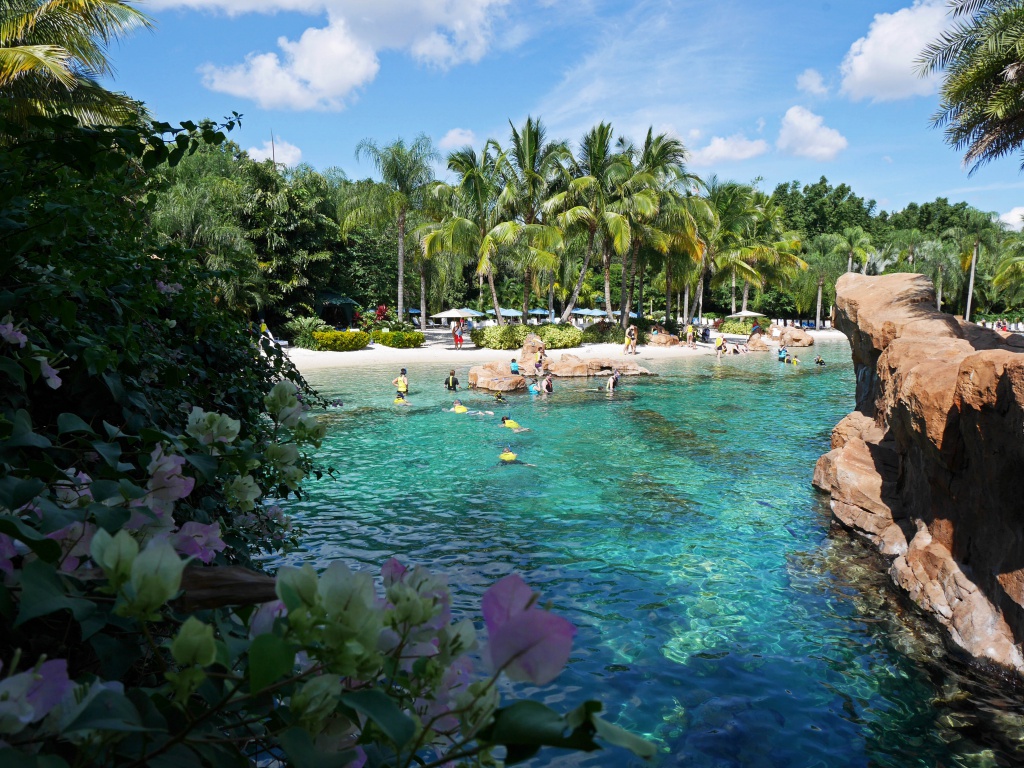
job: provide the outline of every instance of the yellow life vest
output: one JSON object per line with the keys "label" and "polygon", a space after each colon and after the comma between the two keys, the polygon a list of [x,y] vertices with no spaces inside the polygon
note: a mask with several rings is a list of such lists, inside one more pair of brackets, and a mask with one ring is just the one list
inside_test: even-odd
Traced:
{"label": "yellow life vest", "polygon": [[517,454],[510,451],[503,451],[499,457],[503,462],[511,462],[516,460]]}
{"label": "yellow life vest", "polygon": [[462,405],[456,405],[458,406],[454,406],[453,411],[456,413],[464,413],[468,412],[468,408]]}
{"label": "yellow life vest", "polygon": [[507,419],[502,425],[506,427],[515,429],[520,427],[520,424],[511,419]]}
{"label": "yellow life vest", "polygon": [[408,384],[407,380],[403,377],[399,377],[397,385],[397,390],[400,392],[408,392]]}

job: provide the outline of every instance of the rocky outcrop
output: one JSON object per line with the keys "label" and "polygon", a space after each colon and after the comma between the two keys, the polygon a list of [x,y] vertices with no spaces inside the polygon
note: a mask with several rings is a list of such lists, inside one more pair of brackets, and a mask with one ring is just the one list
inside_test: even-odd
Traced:
{"label": "rocky outcrop", "polygon": [[586,377],[612,374],[613,369],[618,369],[622,376],[653,375],[649,370],[629,361],[606,359],[583,359],[571,354],[562,354],[559,360],[549,362],[549,372],[554,376],[563,378],[570,377]]}
{"label": "rocky outcrop", "polygon": [[838,522],[866,538],[891,559],[890,575],[894,583],[948,630],[950,640],[973,655],[1024,675],[1024,501],[1019,474],[1024,465],[1024,343],[936,311],[932,284],[922,275],[896,274],[876,277],[848,274],[839,279],[833,324],[850,339],[856,375],[856,409],[833,430],[832,450],[818,461],[813,484],[831,494],[833,514]]}
{"label": "rocky outcrop", "polygon": [[747,343],[748,352],[765,352],[770,351],[763,335],[759,333],[754,333],[748,338]]}
{"label": "rocky outcrop", "polygon": [[799,328],[794,327],[773,325],[769,330],[774,341],[783,345],[791,347],[808,347],[814,344],[813,336],[807,332]]}
{"label": "rocky outcrop", "polygon": [[542,354],[542,369],[546,369],[546,350],[544,341],[536,334],[531,333],[526,336],[518,357],[519,364],[523,370],[532,373],[535,371],[536,356],[538,351]]}
{"label": "rocky outcrop", "polygon": [[525,391],[527,386],[524,376],[517,374],[512,374],[510,364],[503,362],[490,362],[482,365],[471,367],[469,371],[469,384],[470,388],[482,389],[494,392],[506,392]]}
{"label": "rocky outcrop", "polygon": [[664,347],[673,346],[677,346],[680,344],[680,340],[678,336],[667,333],[658,333],[656,334],[650,334],[647,336],[646,343],[649,346],[660,346]]}

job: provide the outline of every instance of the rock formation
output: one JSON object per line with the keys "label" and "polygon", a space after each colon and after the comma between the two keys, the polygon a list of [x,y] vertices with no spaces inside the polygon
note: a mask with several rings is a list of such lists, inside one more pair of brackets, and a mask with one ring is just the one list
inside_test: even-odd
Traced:
{"label": "rock formation", "polygon": [[748,351],[753,352],[765,352],[770,351],[763,335],[759,333],[754,333],[749,338],[747,342]]}
{"label": "rock formation", "polygon": [[973,655],[1024,675],[1024,499],[1019,472],[1024,468],[1024,342],[937,312],[931,282],[921,275],[897,274],[876,277],[848,274],[838,280],[834,325],[850,339],[856,375],[856,409],[833,430],[831,451],[818,461],[813,484],[831,494],[833,514],[840,523],[866,538],[892,560],[890,575],[896,585],[948,630],[950,640]]}
{"label": "rock formation", "polygon": [[680,344],[680,340],[678,336],[667,333],[659,333],[655,334],[648,334],[646,340],[646,344],[650,346],[676,346]]}
{"label": "rock formation", "polygon": [[[518,359],[519,364],[523,370],[533,373],[535,369],[536,355],[539,350],[545,357],[547,353],[544,341],[536,334],[531,333],[526,336],[523,346],[520,351]],[[544,362],[546,368],[546,360]]]}
{"label": "rock formation", "polygon": [[560,360],[549,362],[549,371],[554,376],[563,378],[570,377],[584,377],[604,375],[608,375],[617,368],[622,376],[652,375],[649,370],[629,361],[606,359],[582,359],[574,355],[566,353],[560,356]]}
{"label": "rock formation", "polygon": [[773,340],[778,343],[791,347],[809,347],[815,343],[812,335],[800,328],[785,326],[772,325],[770,329],[770,333]]}
{"label": "rock formation", "polygon": [[506,392],[525,391],[527,386],[525,377],[518,374],[512,374],[510,364],[506,362],[490,362],[485,364],[471,367],[469,371],[469,384],[471,388],[483,389],[493,392]]}

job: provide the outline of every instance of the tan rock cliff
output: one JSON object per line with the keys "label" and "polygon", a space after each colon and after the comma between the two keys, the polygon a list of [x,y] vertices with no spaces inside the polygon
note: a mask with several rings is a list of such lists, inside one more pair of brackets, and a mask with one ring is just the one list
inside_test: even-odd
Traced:
{"label": "tan rock cliff", "polygon": [[922,275],[898,274],[876,277],[848,274],[839,279],[833,324],[850,339],[856,376],[856,409],[833,430],[832,450],[818,461],[813,484],[831,494],[833,515],[840,523],[868,539],[892,560],[890,576],[911,598],[948,630],[951,641],[973,655],[1024,675],[1024,343],[936,311],[933,285]]}

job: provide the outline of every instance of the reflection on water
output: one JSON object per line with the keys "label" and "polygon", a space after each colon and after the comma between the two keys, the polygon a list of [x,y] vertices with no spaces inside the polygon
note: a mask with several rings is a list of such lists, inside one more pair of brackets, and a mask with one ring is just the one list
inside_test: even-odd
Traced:
{"label": "reflection on water", "polygon": [[[649,735],[661,744],[660,766],[994,766],[1024,764],[1020,697],[989,683],[944,651],[937,635],[888,591],[883,562],[843,534],[830,537],[828,506],[809,486],[814,462],[828,446],[830,429],[850,408],[854,386],[846,343],[823,347],[829,367],[782,366],[767,356],[640,363],[660,372],[658,378],[622,380],[620,392],[609,398],[594,380],[558,382],[553,397],[512,396],[500,411],[484,393],[460,393],[467,407],[496,410],[490,418],[447,413],[452,398],[441,387],[449,366],[410,366],[411,408],[392,407],[391,368],[315,372],[310,382],[346,405],[324,417],[332,427],[323,459],[340,471],[340,479],[309,484],[310,496],[290,509],[307,527],[303,550],[288,557],[322,566],[335,557],[371,570],[392,554],[447,569],[456,592],[455,614],[474,615],[485,587],[512,570],[518,571],[580,629],[570,664],[554,688],[521,690],[562,709],[598,697],[618,724]],[[557,757],[557,765],[615,766],[632,764],[619,752]],[[501,466],[496,455],[508,444],[525,464]],[[509,415],[531,431],[516,434],[499,426],[499,415]]]}

